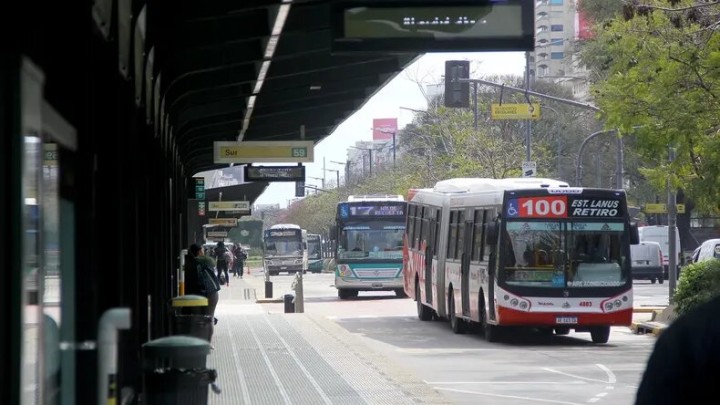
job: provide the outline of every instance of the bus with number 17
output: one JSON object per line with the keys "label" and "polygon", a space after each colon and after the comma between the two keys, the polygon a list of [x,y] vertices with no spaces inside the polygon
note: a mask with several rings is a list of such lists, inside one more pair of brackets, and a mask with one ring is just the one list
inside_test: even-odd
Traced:
{"label": "bus with number 17", "polygon": [[422,320],[447,319],[454,333],[463,333],[475,324],[488,341],[496,341],[511,327],[531,327],[547,333],[568,334],[571,329],[577,332],[589,332],[594,343],[607,343],[611,326],[627,326],[631,324],[633,306],[630,245],[638,243],[637,225],[630,222],[624,190],[571,187],[563,181],[539,178],[510,178],[506,179],[459,178],[440,181],[431,189],[409,190],[404,259],[404,287],[407,294],[416,300],[418,317]]}
{"label": "bus with number 17", "polygon": [[331,235],[335,238],[336,260],[335,286],[341,299],[356,297],[360,291],[394,291],[398,297],[406,297],[403,287],[402,267],[403,263],[403,238],[405,227],[406,202],[401,195],[357,195],[348,197],[347,201],[338,203],[337,207],[335,227],[331,230]]}

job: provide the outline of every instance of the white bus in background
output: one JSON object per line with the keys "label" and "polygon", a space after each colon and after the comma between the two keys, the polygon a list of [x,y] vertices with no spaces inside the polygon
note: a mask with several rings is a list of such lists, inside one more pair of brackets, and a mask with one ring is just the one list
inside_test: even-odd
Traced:
{"label": "white bus in background", "polygon": [[[639,237],[640,241],[650,241],[660,243],[663,258],[662,262],[664,279],[668,280],[669,252],[669,227],[666,225],[656,225],[652,226],[642,226],[638,228]],[[677,253],[677,262],[678,271],[680,266],[682,257],[682,251],[680,243],[679,231],[675,228],[676,251]],[[677,274],[679,277],[679,270]]]}
{"label": "white bus in background", "polygon": [[264,231],[263,246],[263,261],[265,269],[272,275],[276,275],[282,272],[295,273],[300,271],[305,272],[308,270],[308,254],[307,231],[295,224],[277,224],[272,226]]}

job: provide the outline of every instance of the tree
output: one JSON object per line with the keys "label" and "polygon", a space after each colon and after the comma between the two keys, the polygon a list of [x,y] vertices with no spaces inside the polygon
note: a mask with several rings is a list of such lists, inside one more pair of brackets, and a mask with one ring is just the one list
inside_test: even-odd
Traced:
{"label": "tree", "polygon": [[[653,0],[635,8],[629,17],[613,19],[596,32],[592,46],[604,49],[603,63],[594,65],[596,69],[604,69],[607,79],[593,85],[593,95],[601,108],[608,128],[620,128],[624,134],[632,134],[635,139],[635,149],[641,158],[654,164],[642,168],[641,172],[658,191],[664,189],[667,179],[675,190],[682,186],[696,204],[707,211],[717,210],[720,206],[720,190],[716,187],[720,178],[720,36],[716,33],[718,6],[700,7],[689,1],[675,1],[675,9],[670,9],[667,2]],[[675,158],[671,163],[668,158],[670,146],[676,150]]]}

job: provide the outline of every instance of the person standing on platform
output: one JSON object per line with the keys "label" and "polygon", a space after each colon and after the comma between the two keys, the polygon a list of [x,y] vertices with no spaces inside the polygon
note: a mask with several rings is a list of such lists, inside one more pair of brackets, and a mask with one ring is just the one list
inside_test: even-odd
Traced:
{"label": "person standing on platform", "polygon": [[[220,282],[215,272],[215,263],[213,259],[205,255],[202,247],[196,244],[192,244],[189,249],[185,264],[185,293],[188,295],[198,295],[205,296],[208,300],[208,305],[205,314],[213,317],[213,325],[218,321],[214,316],[219,299]],[[209,341],[211,341],[215,326],[210,326],[210,332]]]}

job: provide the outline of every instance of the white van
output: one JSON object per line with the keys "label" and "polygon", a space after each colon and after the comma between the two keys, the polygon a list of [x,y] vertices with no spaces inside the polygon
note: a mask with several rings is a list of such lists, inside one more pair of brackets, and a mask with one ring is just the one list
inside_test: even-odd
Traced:
{"label": "white van", "polygon": [[650,241],[642,241],[636,245],[630,245],[631,251],[631,270],[633,280],[649,280],[654,284],[657,280],[661,285],[664,280],[664,271],[662,262],[663,258],[662,250],[659,243]]}
{"label": "white van", "polygon": [[[646,226],[638,227],[639,239],[641,242],[646,241],[659,242],[663,255],[663,260],[664,278],[668,279],[669,248],[668,229],[668,225],[657,225],[655,226]],[[676,241],[675,244],[678,257],[677,265],[678,269],[678,274],[679,276],[680,261],[682,250],[680,243],[679,233],[675,227],[675,237]]]}

